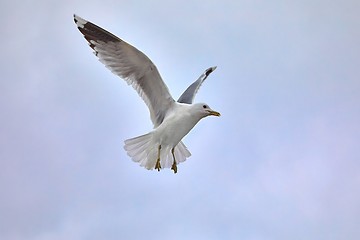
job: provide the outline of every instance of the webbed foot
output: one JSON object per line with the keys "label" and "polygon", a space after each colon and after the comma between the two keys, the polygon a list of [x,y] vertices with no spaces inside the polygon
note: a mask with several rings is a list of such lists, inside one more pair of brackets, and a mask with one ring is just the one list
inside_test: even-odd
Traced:
{"label": "webbed foot", "polygon": [[174,172],[175,175],[177,172],[177,165],[174,153],[174,148],[172,149],[173,163],[171,168]]}
{"label": "webbed foot", "polygon": [[155,165],[155,170],[156,168],[159,172],[161,168],[160,159],[157,159],[157,161]]}
{"label": "webbed foot", "polygon": [[171,168],[174,172],[175,175],[177,172],[177,165],[175,161],[174,162]]}
{"label": "webbed foot", "polygon": [[156,168],[159,172],[161,168],[160,159],[160,155],[161,145],[159,145],[158,150],[158,156],[155,166],[155,170]]}

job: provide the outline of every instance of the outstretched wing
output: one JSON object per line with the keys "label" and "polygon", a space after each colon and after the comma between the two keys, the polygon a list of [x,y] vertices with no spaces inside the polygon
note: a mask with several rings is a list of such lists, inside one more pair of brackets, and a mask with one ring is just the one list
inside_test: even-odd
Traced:
{"label": "outstretched wing", "polygon": [[180,97],[178,100],[179,103],[185,103],[190,104],[193,102],[194,98],[200,87],[205,80],[209,75],[211,73],[216,69],[216,65],[215,67],[211,67],[206,70],[197,80],[188,87]]}
{"label": "outstretched wing", "polygon": [[149,108],[151,119],[155,127],[161,124],[168,109],[174,104],[174,100],[171,96],[167,87],[163,81],[156,67],[153,63],[147,56],[137,49],[109,32],[86,20],[74,15],[74,20],[80,32],[82,33],[92,49],[101,62],[115,74],[122,78],[137,91]]}

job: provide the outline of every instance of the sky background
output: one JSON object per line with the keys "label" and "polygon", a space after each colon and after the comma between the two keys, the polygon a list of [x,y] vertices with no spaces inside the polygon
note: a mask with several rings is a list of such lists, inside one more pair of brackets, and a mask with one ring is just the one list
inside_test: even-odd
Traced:
{"label": "sky background", "polygon": [[[1,59],[0,70],[0,240],[151,239],[186,239],[299,240],[360,239],[360,1],[351,0],[237,1],[110,1],[32,1],[2,0],[0,4]],[[183,140],[193,155],[184,163],[180,164],[176,176],[170,170],[148,171],[130,160],[123,148],[123,140],[150,132],[152,126],[146,106],[131,87],[104,67],[94,56],[72,20],[74,13],[110,31],[141,50],[155,63],[175,100],[209,66],[218,66],[201,88],[195,101],[207,103],[222,114],[221,118],[210,117],[201,121]]]}

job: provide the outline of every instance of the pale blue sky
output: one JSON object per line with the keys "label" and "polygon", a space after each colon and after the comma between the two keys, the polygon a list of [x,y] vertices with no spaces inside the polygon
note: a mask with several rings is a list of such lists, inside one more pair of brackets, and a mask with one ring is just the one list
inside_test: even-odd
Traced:
{"label": "pale blue sky", "polygon": [[[0,1],[1,60],[0,101],[0,240],[90,239],[240,239],[244,240],[315,239],[360,239],[360,187],[360,93],[360,1],[341,1],[246,1],[115,1]],[[123,149],[123,140],[149,132],[152,127],[147,108],[134,90],[99,63],[76,28],[72,17],[74,13],[99,25],[134,45],[148,55],[157,66],[175,99],[209,66],[219,66],[201,88],[195,101],[207,103],[223,115],[219,118],[205,118],[183,140],[193,155],[184,163],[179,165],[176,176],[169,170],[147,171],[131,161]]]}

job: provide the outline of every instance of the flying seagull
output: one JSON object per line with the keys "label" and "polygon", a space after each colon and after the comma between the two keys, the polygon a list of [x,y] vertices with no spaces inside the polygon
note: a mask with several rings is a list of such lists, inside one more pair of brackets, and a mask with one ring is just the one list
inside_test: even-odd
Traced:
{"label": "flying seagull", "polygon": [[202,83],[216,67],[209,68],[193,83],[184,92],[177,101],[172,98],[156,67],[153,63],[147,56],[137,49],[111,33],[86,20],[74,14],[74,20],[79,30],[87,41],[100,61],[115,74],[122,78],[130,85],[134,88],[149,108],[151,120],[154,126],[153,130],[147,134],[126,140],[124,148],[133,161],[137,162],[148,170],[152,169],[171,168],[176,173],[178,164],[186,160],[191,154],[181,140],[202,118],[209,116],[220,116],[219,112],[212,110],[206,103],[199,103],[193,104],[193,100]]}

